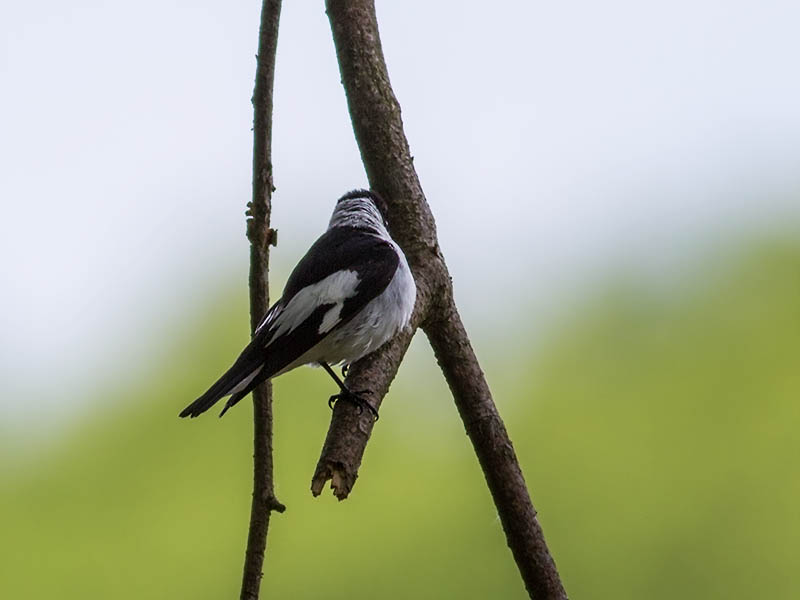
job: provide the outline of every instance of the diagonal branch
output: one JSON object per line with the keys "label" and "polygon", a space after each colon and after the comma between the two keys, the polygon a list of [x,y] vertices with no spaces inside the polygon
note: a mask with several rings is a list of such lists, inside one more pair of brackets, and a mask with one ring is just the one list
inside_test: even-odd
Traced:
{"label": "diagonal branch", "polygon": [[[417,327],[421,327],[429,338],[485,475],[512,553],[531,599],[566,599],[556,567],[549,553],[518,462],[512,446],[455,305],[450,277],[438,244],[434,221],[420,184],[403,129],[400,107],[390,85],[382,50],[373,0],[327,0],[326,4],[353,127],[371,187],[389,202],[389,228],[408,258],[418,289],[417,303],[410,328],[375,353],[356,363],[347,375],[349,389],[372,390],[372,402],[377,407],[385,395]],[[312,483],[312,492],[317,496],[330,479],[336,497],[346,499],[355,483],[363,454],[374,424],[369,414],[360,414],[349,403],[337,403]]]}
{"label": "diagonal branch", "polygon": [[[269,308],[268,272],[269,246],[275,242],[275,231],[270,228],[271,198],[274,190],[272,174],[271,147],[274,71],[281,0],[263,0],[261,17],[254,93],[253,97],[254,113],[253,198],[248,205],[247,236],[251,244],[249,281],[250,295],[251,332]],[[271,510],[282,512],[286,509],[274,496],[272,444],[272,385],[267,381],[253,390],[254,416],[254,484],[248,537],[240,599],[247,600],[258,600]]]}

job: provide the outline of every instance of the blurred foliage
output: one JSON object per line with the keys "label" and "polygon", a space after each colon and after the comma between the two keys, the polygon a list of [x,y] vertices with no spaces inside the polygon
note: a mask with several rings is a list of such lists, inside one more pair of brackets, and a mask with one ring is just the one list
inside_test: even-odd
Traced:
{"label": "blurred foliage", "polygon": [[[478,350],[493,357],[485,365],[525,471],[546,534],[570,595],[576,598],[795,598],[796,567],[800,558],[800,480],[798,476],[800,397],[800,246],[772,244],[718,263],[677,293],[655,295],[628,283],[589,299],[533,349],[520,340]],[[246,306],[231,302],[218,321],[183,336],[169,364],[121,390],[98,392],[97,407],[106,407],[32,457],[5,455],[0,486],[0,598],[226,598],[237,597],[250,501],[251,413],[244,402],[221,421],[211,413],[188,423],[176,414],[221,371],[246,339]],[[353,497],[340,504],[329,494],[315,500],[307,490],[330,417],[325,402],[332,389],[324,373],[303,369],[276,380],[275,439],[277,493],[289,510],[272,518],[264,583],[265,597],[320,598],[526,598],[477,463],[423,339],[416,341],[416,353],[402,368],[373,435]]]}

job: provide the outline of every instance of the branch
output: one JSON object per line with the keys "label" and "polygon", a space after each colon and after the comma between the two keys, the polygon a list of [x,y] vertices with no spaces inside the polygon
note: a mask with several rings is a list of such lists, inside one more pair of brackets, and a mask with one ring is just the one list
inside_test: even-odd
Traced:
{"label": "branch", "polygon": [[[352,389],[371,389],[373,405],[379,406],[393,379],[417,327],[424,329],[449,385],[466,430],[476,452],[505,531],[507,540],[531,599],[566,599],[555,564],[549,553],[518,462],[512,446],[455,305],[450,277],[438,244],[434,221],[419,181],[402,124],[400,107],[391,87],[381,47],[373,0],[327,0],[326,4],[353,127],[371,187],[388,201],[390,230],[408,258],[418,288],[417,303],[410,327],[382,348],[353,365],[345,382]],[[337,403],[312,483],[312,492],[317,496],[330,479],[336,497],[345,499],[352,489],[373,425],[370,415],[360,414],[349,403]]]}
{"label": "branch", "polygon": [[488,385],[481,370],[463,325],[450,295],[447,308],[436,310],[437,314],[423,326],[453,395],[456,405],[479,461],[495,504],[510,548],[531,598],[561,599],[567,597],[554,562],[549,552],[519,464],[510,439],[492,398]]}
{"label": "branch", "polygon": [[[247,236],[251,244],[249,277],[251,329],[252,333],[269,307],[268,275],[269,247],[275,241],[275,231],[270,229],[271,199],[274,190],[272,174],[271,151],[273,87],[278,30],[281,0],[263,0],[260,25],[255,85],[253,98],[254,112],[253,195],[248,207]],[[274,496],[272,444],[272,387],[269,380],[253,390],[254,418],[254,484],[248,537],[240,599],[247,600],[258,600],[271,510],[282,512],[286,509]]]}

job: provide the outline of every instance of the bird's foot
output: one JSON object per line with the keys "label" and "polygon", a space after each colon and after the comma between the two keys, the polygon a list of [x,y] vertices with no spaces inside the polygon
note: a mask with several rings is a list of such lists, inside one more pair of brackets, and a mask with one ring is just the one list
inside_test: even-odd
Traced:
{"label": "bird's foot", "polygon": [[346,377],[350,369],[350,364],[344,364],[341,368],[341,372],[343,377]]}
{"label": "bird's foot", "polygon": [[339,400],[345,400],[355,405],[358,409],[359,414],[362,414],[365,408],[371,412],[375,422],[379,418],[377,410],[367,401],[360,394],[371,393],[367,390],[358,392],[354,392],[347,390],[343,390],[339,393],[331,396],[328,401],[329,408],[333,409],[335,403]]}

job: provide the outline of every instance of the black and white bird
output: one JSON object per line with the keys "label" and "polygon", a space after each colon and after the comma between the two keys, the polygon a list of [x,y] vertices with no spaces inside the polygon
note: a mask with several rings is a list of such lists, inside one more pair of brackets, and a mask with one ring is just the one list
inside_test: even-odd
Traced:
{"label": "black and white bird", "polygon": [[346,399],[377,414],[371,405],[347,388],[330,366],[337,364],[348,365],[380,347],[409,323],[416,299],[416,287],[405,256],[388,232],[384,217],[386,213],[383,200],[372,191],[356,190],[343,195],[337,202],[327,230],[311,247],[291,273],[281,297],[268,311],[258,326],[252,339],[231,367],[202,395],[180,413],[181,417],[197,417],[224,397],[230,396],[220,416],[262,382],[305,364],[317,364],[323,367],[336,382],[341,392],[330,399]]}

